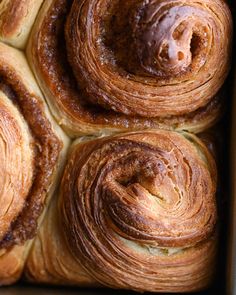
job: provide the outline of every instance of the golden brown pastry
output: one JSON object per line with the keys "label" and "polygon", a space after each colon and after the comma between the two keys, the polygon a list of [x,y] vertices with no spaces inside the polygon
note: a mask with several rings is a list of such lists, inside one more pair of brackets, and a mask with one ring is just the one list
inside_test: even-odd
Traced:
{"label": "golden brown pastry", "polygon": [[43,1],[44,0],[0,0],[0,40],[18,48],[24,48],[33,24]]}
{"label": "golden brown pastry", "polygon": [[149,128],[163,128],[198,132],[212,125],[222,113],[222,96],[219,92],[229,70],[232,29],[231,13],[223,0],[188,0],[184,1],[170,0],[136,0],[132,1],[120,0],[83,0],[79,1],[49,0],[44,3],[35,24],[28,46],[28,57],[38,81],[59,124],[72,136],[106,133],[128,130],[137,130]]}
{"label": "golden brown pastry", "polygon": [[114,288],[130,289],[139,291],[180,292],[201,290],[210,284],[214,276],[217,245],[217,232],[216,228],[217,214],[215,196],[217,176],[215,162],[205,146],[196,136],[186,133],[156,130],[122,134],[117,136],[94,139],[90,141],[78,140],[73,144],[63,176],[59,191],[59,199],[50,206],[47,216],[34,243],[27,262],[26,271],[27,278],[35,282],[61,284],[69,284],[81,286],[96,286],[103,285]]}
{"label": "golden brown pastry", "polygon": [[16,281],[19,277],[21,273],[30,247],[32,238],[35,236],[38,226],[46,209],[46,205],[55,188],[59,172],[63,163],[65,155],[65,150],[68,143],[68,139],[61,130],[54,122],[49,113],[40,91],[27,64],[23,53],[0,42],[0,285],[9,284]]}

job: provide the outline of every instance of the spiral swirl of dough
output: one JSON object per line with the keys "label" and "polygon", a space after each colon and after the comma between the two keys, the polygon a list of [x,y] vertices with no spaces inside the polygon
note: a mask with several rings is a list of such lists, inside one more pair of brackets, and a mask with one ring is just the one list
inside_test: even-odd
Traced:
{"label": "spiral swirl of dough", "polygon": [[211,156],[204,145],[195,136],[165,131],[151,131],[149,132],[132,133],[75,145],[68,162],[61,185],[59,208],[61,213],[60,219],[64,229],[64,234],[75,259],[82,265],[88,273],[98,281],[110,287],[132,289],[142,291],[170,291],[197,290],[207,285],[211,279],[214,266],[215,245],[216,205],[215,198],[216,182],[215,165]]}
{"label": "spiral swirl of dough", "polygon": [[56,119],[69,135],[76,137],[80,135],[98,135],[104,132],[109,135],[115,132],[151,129],[188,130],[197,133],[213,125],[223,113],[224,93],[219,91],[229,71],[232,39],[232,18],[226,3],[222,0],[190,0],[184,1],[170,0],[160,1],[90,0],[75,1],[69,0],[49,0],[44,3],[35,24],[28,46],[27,55],[35,74]]}
{"label": "spiral swirl of dough", "polygon": [[62,147],[62,142],[55,130],[51,119],[43,101],[39,90],[22,53],[19,51],[1,43],[0,44],[0,249],[10,249],[15,245],[21,245],[35,236],[38,225],[38,221],[43,209],[52,184],[53,177],[56,173],[56,169]]}
{"label": "spiral swirl of dough", "polygon": [[32,140],[28,127],[18,110],[2,91],[0,94],[0,164],[1,162],[0,176],[0,240],[2,239],[9,229],[9,223],[17,217],[21,211],[23,207],[31,186],[33,178],[33,152],[30,145]]}
{"label": "spiral swirl of dough", "polygon": [[182,115],[196,110],[206,105],[222,86],[229,69],[229,65],[231,30],[230,13],[225,3],[220,0],[192,0],[184,1],[174,0],[112,1],[85,0],[81,1],[74,1],[69,15],[67,19],[66,34],[67,47],[69,60],[78,84],[88,93],[87,97],[91,102],[127,115],[139,115],[145,117],[163,117],[173,115]]}

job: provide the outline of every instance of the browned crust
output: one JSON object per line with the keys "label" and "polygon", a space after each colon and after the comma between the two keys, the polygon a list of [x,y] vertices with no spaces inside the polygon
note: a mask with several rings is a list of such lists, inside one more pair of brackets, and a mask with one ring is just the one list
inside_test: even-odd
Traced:
{"label": "browned crust", "polygon": [[0,285],[8,285],[13,284],[17,280],[20,278],[24,264],[24,260],[25,246],[15,246],[13,251],[11,248],[2,255],[0,255],[0,266],[1,264],[0,271]]}
{"label": "browned crust", "polygon": [[44,0],[2,0],[0,4],[0,39],[7,43],[12,45],[18,48],[24,48],[39,9],[43,1]]}
{"label": "browned crust", "polygon": [[66,17],[69,12],[72,1],[59,0],[56,0],[46,3],[42,9],[32,34],[28,49],[28,56],[39,83],[45,94],[54,115],[59,123],[70,135],[75,136],[83,134],[98,134],[104,131],[109,133],[113,132],[129,130],[137,130],[151,128],[160,128],[182,130],[187,130],[195,132],[201,131],[214,124],[219,118],[222,113],[222,94],[220,94],[204,107],[184,115],[158,118],[144,118],[137,116],[128,116],[104,109],[99,106],[93,106],[87,102],[86,94],[82,93],[78,88],[70,66],[67,60],[67,56],[64,37],[64,26]]}
{"label": "browned crust", "polygon": [[31,0],[16,0],[12,1],[7,1],[5,8],[1,13],[0,16],[1,21],[0,24],[0,29],[1,35],[7,38],[12,37],[19,28],[21,24],[22,16],[24,16],[29,8],[29,6],[28,5],[33,1]]}
{"label": "browned crust", "polygon": [[[188,134],[181,134],[165,131],[148,131],[121,135],[75,144],[72,149],[61,183],[59,207],[59,223],[63,225],[64,237],[73,256],[89,275],[99,282],[109,287],[131,289],[141,291],[154,291],[177,292],[195,291],[207,287],[213,278],[216,249],[216,202],[215,198],[216,184],[216,169],[215,162],[205,146],[195,136]],[[183,247],[182,252],[172,256],[165,256],[142,250],[146,246],[153,248]],[[189,208],[179,215],[178,211],[173,210],[173,206],[181,207],[177,200],[173,201],[171,190],[172,184],[178,192],[182,191],[180,203],[188,204]],[[157,206],[150,199],[154,198],[165,197],[172,210],[168,210],[162,202],[161,211],[148,209]],[[123,241],[120,237],[134,243],[133,246]],[[165,182],[169,176],[173,183]],[[189,227],[191,234],[187,235]],[[160,190],[165,186],[166,190]],[[179,216],[177,220],[175,213]]]}
{"label": "browned crust", "polygon": [[48,192],[59,156],[63,146],[61,141],[56,135],[53,130],[50,122],[46,116],[44,107],[40,99],[34,93],[29,93],[25,86],[20,82],[22,77],[18,77],[14,69],[3,63],[0,68],[0,89],[7,94],[19,108],[28,124],[34,139],[33,146],[35,154],[34,164],[35,168],[34,173],[34,180],[23,210],[17,218],[16,220],[12,220],[8,232],[0,243],[0,248],[8,248],[16,244],[21,244],[27,240],[32,238],[35,236],[37,228],[37,221],[41,213],[44,206],[46,196]]}

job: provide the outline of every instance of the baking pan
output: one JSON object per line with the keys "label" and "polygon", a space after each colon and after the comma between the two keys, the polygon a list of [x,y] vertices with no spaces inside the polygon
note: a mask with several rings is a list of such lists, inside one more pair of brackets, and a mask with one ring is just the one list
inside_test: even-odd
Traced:
{"label": "baking pan", "polygon": [[[230,146],[230,157],[229,161],[230,169],[230,194],[229,219],[229,225],[227,230],[229,238],[228,237],[227,266],[227,294],[234,295],[236,294],[236,115],[236,83],[235,85],[236,77],[236,68],[235,57],[234,60],[234,77],[232,77],[232,100],[233,98],[232,105],[231,121],[230,128],[231,126]],[[236,48],[234,43],[234,53]]]}
{"label": "baking pan", "polygon": [[[132,291],[128,291],[101,289],[97,290],[91,289],[67,288],[59,288],[36,286],[25,286],[21,285],[19,286],[7,287],[0,290],[0,294],[3,295],[58,295],[111,295],[132,295],[141,294]],[[224,294],[224,291],[220,290],[216,290],[218,289],[214,287],[211,289],[203,292],[193,293],[191,294],[198,295],[220,295]],[[144,293],[147,294],[153,294],[155,293]],[[161,293],[157,293],[155,294],[160,294]],[[176,294],[180,294],[178,293],[173,293]]]}

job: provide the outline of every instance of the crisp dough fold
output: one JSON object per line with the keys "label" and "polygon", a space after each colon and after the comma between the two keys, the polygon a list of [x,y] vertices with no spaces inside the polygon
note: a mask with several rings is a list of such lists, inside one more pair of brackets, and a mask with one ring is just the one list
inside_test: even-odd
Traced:
{"label": "crisp dough fold", "polygon": [[[82,286],[103,286],[140,291],[165,292],[187,292],[200,290],[209,286],[214,276],[217,250],[217,213],[215,196],[217,176],[215,162],[205,145],[193,134],[156,130],[121,134],[116,136],[89,140],[85,138],[77,140],[72,146],[58,192],[58,200],[54,199],[38,235],[33,244],[26,266],[26,277],[32,282]],[[48,239],[50,232],[54,234]]]}
{"label": "crisp dough fold", "polygon": [[0,40],[14,47],[22,49],[25,48],[29,35],[36,17],[41,6],[44,0],[2,0],[0,3]]}
{"label": "crisp dough fold", "polygon": [[13,283],[20,277],[33,239],[42,220],[54,190],[64,162],[69,141],[67,137],[54,121],[49,112],[47,106],[31,72],[23,53],[0,42],[0,285]]}
{"label": "crisp dough fold", "polygon": [[131,1],[121,0],[83,0],[79,1],[49,0],[44,3],[36,20],[27,49],[28,59],[55,118],[60,126],[71,136],[109,134],[117,132],[153,129],[187,130],[196,133],[203,131],[216,123],[224,112],[225,93],[221,88],[229,72],[232,40],[232,17],[227,4],[222,0],[188,0],[184,1],[170,0]]}

